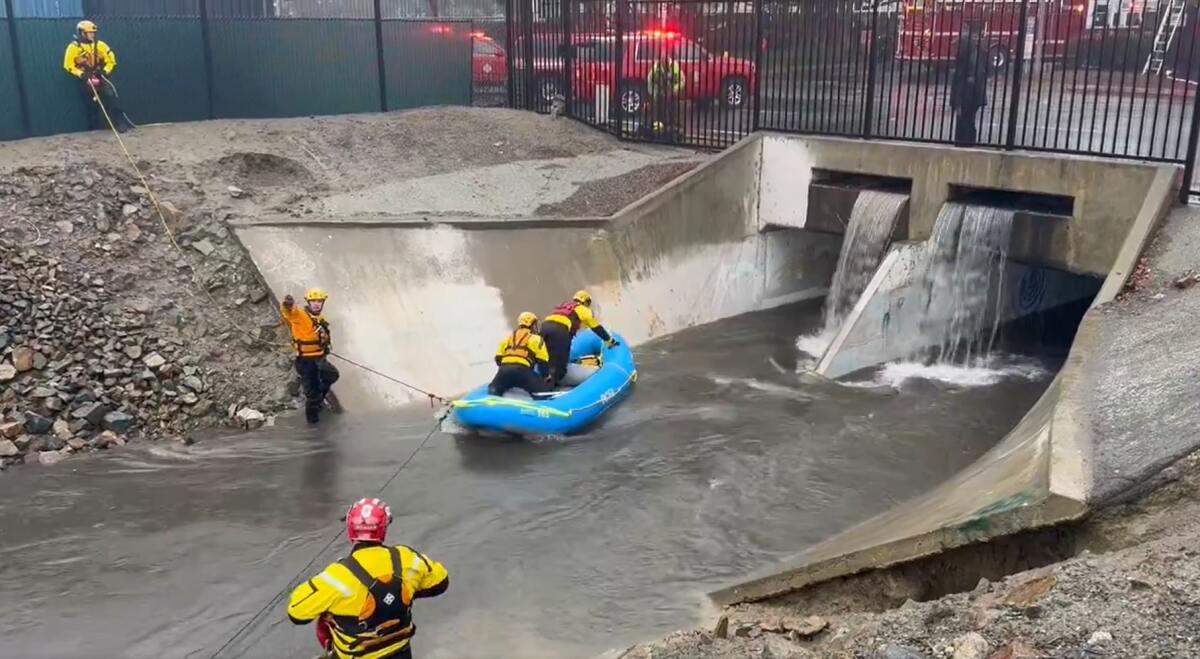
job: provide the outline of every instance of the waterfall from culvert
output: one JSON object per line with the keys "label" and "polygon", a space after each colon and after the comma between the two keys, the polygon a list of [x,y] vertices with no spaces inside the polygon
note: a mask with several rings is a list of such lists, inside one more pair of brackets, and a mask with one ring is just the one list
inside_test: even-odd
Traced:
{"label": "waterfall from culvert", "polygon": [[840,252],[838,263],[824,309],[824,325],[826,334],[835,333],[859,299],[874,275],[887,249],[903,206],[909,200],[907,195],[869,190],[863,190],[859,195],[852,210]]}
{"label": "waterfall from culvert", "polygon": [[933,346],[931,355],[938,363],[974,365],[985,358],[991,350],[998,331],[1008,250],[1010,245],[1014,210],[949,202],[942,207],[927,245],[926,267],[923,286],[926,309],[922,324],[922,345]]}

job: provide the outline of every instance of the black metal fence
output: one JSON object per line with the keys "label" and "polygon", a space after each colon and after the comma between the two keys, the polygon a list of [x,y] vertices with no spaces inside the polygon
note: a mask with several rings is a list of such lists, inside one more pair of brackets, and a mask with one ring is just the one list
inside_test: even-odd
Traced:
{"label": "black metal fence", "polygon": [[560,111],[624,137],[699,147],[724,147],[757,128],[809,134],[896,139],[1126,158],[1184,164],[1190,177],[1196,157],[1197,83],[1200,79],[1197,0],[793,0],[686,2],[659,0],[508,0],[509,90],[513,106],[545,112]]}

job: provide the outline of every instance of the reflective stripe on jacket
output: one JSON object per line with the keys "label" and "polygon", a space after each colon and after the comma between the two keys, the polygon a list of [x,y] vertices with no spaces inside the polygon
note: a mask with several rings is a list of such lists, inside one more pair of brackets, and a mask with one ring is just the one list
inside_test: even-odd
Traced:
{"label": "reflective stripe on jacket", "polygon": [[288,607],[288,616],[296,624],[305,624],[329,613],[334,651],[338,658],[381,659],[394,655],[406,647],[415,631],[411,616],[411,603],[416,598],[437,596],[448,587],[448,573],[441,564],[408,547],[369,546],[356,550],[347,558],[330,565],[322,572],[293,590]]}
{"label": "reflective stripe on jacket", "polygon": [[72,41],[68,46],[64,55],[64,69],[74,77],[82,78],[85,73],[101,72],[107,75],[112,73],[117,63],[115,54],[105,42],[101,41],[85,44],[78,41]]}
{"label": "reflective stripe on jacket", "polygon": [[514,333],[501,341],[496,354],[498,364],[516,364],[532,368],[535,362],[546,363],[550,359],[542,337],[527,328],[522,327],[517,329]]}
{"label": "reflective stripe on jacket", "polygon": [[678,94],[684,87],[684,80],[681,68],[678,61],[672,59],[668,63],[669,70],[663,68],[661,60],[653,65],[647,78],[647,85],[652,95],[661,95],[669,92]]}
{"label": "reflective stripe on jacket", "polygon": [[545,319],[547,321],[556,322],[569,328],[572,335],[576,334],[582,325],[594,330],[599,324],[588,306],[572,300],[557,306]]}
{"label": "reflective stripe on jacket", "polygon": [[280,311],[283,322],[289,327],[297,355],[303,357],[322,357],[326,355],[330,345],[330,335],[328,322],[320,315],[314,315],[305,308],[294,305],[289,308],[281,304]]}

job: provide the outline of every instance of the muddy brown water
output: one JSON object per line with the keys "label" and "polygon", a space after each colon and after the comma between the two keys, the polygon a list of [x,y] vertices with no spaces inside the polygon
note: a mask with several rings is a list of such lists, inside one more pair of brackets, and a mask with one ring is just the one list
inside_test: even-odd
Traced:
{"label": "muddy brown water", "polygon": [[[436,434],[384,494],[397,516],[390,539],[417,547],[447,565],[452,580],[445,596],[416,603],[417,657],[583,657],[695,623],[706,590],[762,567],[930,487],[962,468],[1000,439],[1043,390],[1050,376],[1004,378],[988,386],[964,387],[917,379],[881,389],[809,382],[795,375],[795,335],[819,326],[819,305],[804,305],[723,321],[649,343],[636,351],[641,376],[635,393],[591,433],[562,441],[529,442]],[[0,657],[209,657],[337,533],[345,504],[375,492],[425,437],[434,422],[428,407],[419,407],[371,418],[331,417],[314,430],[290,420],[270,429],[186,447],[148,444],[46,468],[31,466],[0,473]],[[316,652],[311,629],[292,626],[279,604],[222,657],[310,657]],[[316,562],[321,567],[346,548],[340,539]]]}

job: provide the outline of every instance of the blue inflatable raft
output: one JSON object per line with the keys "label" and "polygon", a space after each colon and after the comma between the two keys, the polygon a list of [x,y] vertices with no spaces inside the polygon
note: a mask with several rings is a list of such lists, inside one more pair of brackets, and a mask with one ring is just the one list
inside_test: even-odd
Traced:
{"label": "blue inflatable raft", "polygon": [[628,395],[638,376],[631,351],[622,337],[614,333],[619,345],[609,348],[591,330],[583,330],[572,340],[571,363],[590,356],[601,356],[600,368],[573,388],[531,398],[514,389],[502,397],[488,395],[486,383],[451,403],[451,419],[459,425],[470,429],[502,432],[523,435],[562,435],[576,433],[586,428]]}

